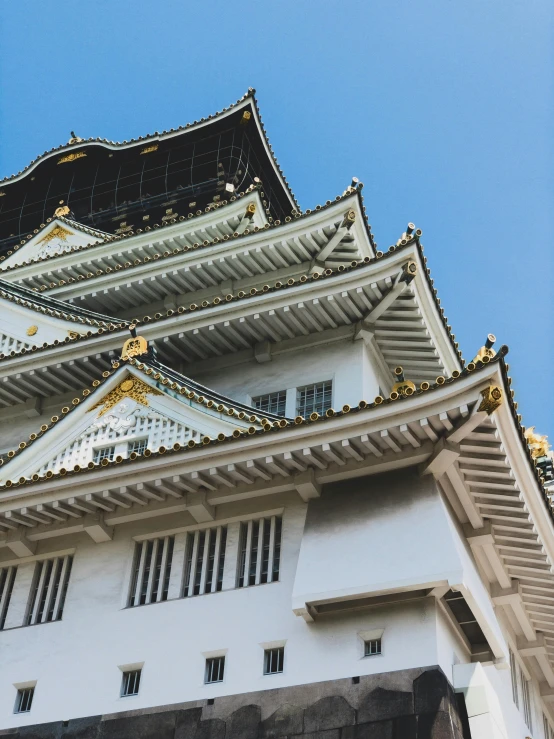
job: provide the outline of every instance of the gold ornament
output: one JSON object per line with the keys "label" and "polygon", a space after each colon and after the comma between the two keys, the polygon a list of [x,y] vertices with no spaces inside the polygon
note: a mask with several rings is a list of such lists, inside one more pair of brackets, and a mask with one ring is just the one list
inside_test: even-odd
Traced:
{"label": "gold ornament", "polygon": [[103,406],[103,408],[98,417],[103,415],[120,402],[123,398],[128,397],[144,406],[150,406],[146,395],[155,395],[160,396],[164,394],[136,377],[129,377],[124,380],[115,388],[89,409],[91,411]]}
{"label": "gold ornament", "polygon": [[473,360],[472,359],[473,363],[477,363],[479,361],[487,363],[496,355],[495,351],[492,347],[496,340],[496,337],[492,334],[488,334],[486,343],[480,349]]}
{"label": "gold ornament", "polygon": [[26,330],[26,334],[29,336],[34,336],[38,331],[38,326],[34,325],[32,325]]}
{"label": "gold ornament", "polygon": [[535,427],[530,427],[525,432],[525,437],[533,458],[533,459],[537,459],[541,457],[548,456],[551,446],[547,440],[548,436],[541,436],[534,433]]}
{"label": "gold ornament", "polygon": [[402,396],[407,396],[411,395],[415,392],[416,388],[415,384],[409,380],[405,380],[402,367],[396,367],[394,372],[398,379],[398,380],[393,386],[391,393],[396,393]]}
{"label": "gold ornament", "polygon": [[58,239],[61,241],[66,241],[68,236],[72,236],[72,232],[61,226],[55,226],[52,230],[41,238],[37,243],[40,244],[46,244],[54,239]]}
{"label": "gold ornament", "polygon": [[69,206],[65,205],[63,200],[62,199],[59,203],[60,208],[59,206],[54,212],[54,216],[59,217],[68,215],[70,212]]}
{"label": "gold ornament", "polygon": [[132,357],[141,355],[147,353],[148,349],[147,341],[141,336],[134,336],[124,342],[121,357],[122,360],[126,360]]}
{"label": "gold ornament", "polygon": [[59,158],[57,164],[69,162],[82,158],[86,157],[87,155],[83,150],[78,152],[71,153]]}
{"label": "gold ornament", "polygon": [[158,150],[158,144],[153,144],[142,149],[140,153],[142,155],[148,154]]}
{"label": "gold ornament", "polygon": [[485,411],[490,416],[502,403],[502,390],[496,386],[490,386],[482,390],[480,394],[483,399],[477,411]]}

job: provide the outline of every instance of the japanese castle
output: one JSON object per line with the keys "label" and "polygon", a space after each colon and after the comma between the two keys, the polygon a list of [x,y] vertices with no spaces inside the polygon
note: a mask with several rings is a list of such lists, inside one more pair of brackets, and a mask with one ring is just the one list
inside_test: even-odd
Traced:
{"label": "japanese castle", "polygon": [[339,196],[302,212],[273,154],[252,89],[240,101],[199,122],[121,143],[75,135],[0,184],[0,736],[67,739],[553,739],[554,735],[554,536],[552,455],[546,438],[521,425],[506,358],[509,349],[483,330],[465,361],[439,302],[416,224],[400,227],[396,244],[379,249],[368,224],[359,181],[338,184]]}

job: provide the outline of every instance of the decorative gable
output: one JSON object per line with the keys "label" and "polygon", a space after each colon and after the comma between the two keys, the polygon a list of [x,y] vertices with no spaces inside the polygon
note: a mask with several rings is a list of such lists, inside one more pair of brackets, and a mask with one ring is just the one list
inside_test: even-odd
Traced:
{"label": "decorative gable", "polygon": [[246,430],[254,421],[243,413],[244,418],[231,417],[222,410],[218,410],[215,403],[205,404],[201,399],[179,394],[171,388],[153,380],[135,367],[123,365],[100,387],[80,402],[74,402],[71,412],[69,407],[62,409],[61,418],[54,418],[52,427],[43,426],[39,434],[31,434],[31,441],[20,444],[20,451],[10,458],[0,469],[0,485],[9,480],[25,478],[95,465],[107,464],[118,457],[126,458],[177,445],[184,446],[191,441],[196,442],[207,436],[213,438],[220,434],[230,435],[238,428]]}
{"label": "decorative gable", "polygon": [[103,232],[83,226],[75,221],[61,217],[56,217],[44,226],[16,251],[5,259],[2,264],[4,268],[31,262],[38,261],[43,258],[60,254],[71,251],[79,247],[103,242],[110,236]]}

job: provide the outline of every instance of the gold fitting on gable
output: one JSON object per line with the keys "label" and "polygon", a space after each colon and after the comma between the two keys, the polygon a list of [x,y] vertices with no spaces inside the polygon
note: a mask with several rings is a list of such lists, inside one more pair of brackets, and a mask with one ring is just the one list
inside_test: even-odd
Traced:
{"label": "gold fitting on gable", "polygon": [[253,201],[247,205],[246,210],[246,215],[253,215],[256,211],[256,205]]}
{"label": "gold fitting on gable", "polygon": [[146,395],[152,395],[161,396],[163,393],[133,376],[129,376],[124,380],[115,388],[89,409],[91,411],[103,406],[101,411],[99,417],[103,415],[120,402],[123,398],[128,397],[140,404],[147,407],[149,403]]}
{"label": "gold fitting on gable", "polygon": [[148,154],[154,152],[158,150],[159,146],[158,144],[155,144],[145,147],[140,151],[140,155],[143,155]]}
{"label": "gold fitting on gable", "polygon": [[148,353],[148,345],[146,339],[141,336],[133,336],[125,342],[122,349],[121,360],[127,360],[133,357],[142,355]]}
{"label": "gold fitting on gable", "polygon": [[64,205],[64,201],[62,200],[60,201],[59,202],[59,207],[54,212],[54,216],[65,216],[69,214],[70,212],[70,208],[66,205]]}
{"label": "gold fitting on gable", "polygon": [[343,227],[351,227],[354,222],[355,222],[356,216],[354,209],[349,209],[344,216],[343,221],[341,225]]}
{"label": "gold fitting on gable", "polygon": [[33,336],[37,333],[38,329],[38,326],[34,325],[32,325],[26,330],[26,334],[29,336]]}
{"label": "gold fitting on gable", "polygon": [[252,115],[250,111],[244,111],[241,118],[240,123],[242,125],[246,125],[250,120],[252,116]]}
{"label": "gold fitting on gable", "polygon": [[502,391],[498,386],[490,386],[481,391],[482,400],[477,411],[483,411],[487,413],[487,415],[491,415],[503,402]]}

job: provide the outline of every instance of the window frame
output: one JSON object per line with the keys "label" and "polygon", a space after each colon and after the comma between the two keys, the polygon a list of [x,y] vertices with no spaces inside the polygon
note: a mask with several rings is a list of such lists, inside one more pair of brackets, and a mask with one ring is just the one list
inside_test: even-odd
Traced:
{"label": "window frame", "polygon": [[[95,464],[101,464],[104,459],[107,459],[112,462],[115,457],[115,450],[116,452],[115,444],[111,444],[109,445],[100,446],[92,449],[92,462]],[[111,455],[103,455],[103,452],[107,450],[111,450]],[[98,452],[98,460],[96,458]]]}
{"label": "window frame", "polygon": [[[137,668],[122,670],[122,677],[120,691],[120,698],[127,698],[139,696],[140,687],[142,679],[142,667],[137,667]],[[138,675],[138,681],[135,677],[134,682],[136,683],[134,692],[126,692],[133,678],[131,677]]]}
{"label": "window frame", "polygon": [[[287,389],[283,389],[267,393],[263,393],[259,395],[251,397],[251,405],[262,415],[265,413],[286,417],[287,395]],[[273,396],[279,396],[276,405],[282,404],[282,413],[272,407],[272,402]],[[256,403],[266,398],[268,399],[267,408],[260,408]]]}
{"label": "window frame", "polygon": [[[333,407],[334,385],[333,378],[311,383],[296,387],[295,404],[295,412],[296,416],[301,416],[308,419],[312,413],[317,412],[320,416],[325,414],[327,410]],[[312,409],[308,412],[306,408],[306,397],[301,407],[300,400],[301,393],[311,389],[313,390],[314,396],[312,403]],[[316,401],[317,390],[318,386],[323,386],[323,396],[320,408]],[[328,407],[325,403],[327,389],[326,385],[330,386],[329,390]]]}
{"label": "window frame", "polygon": [[[226,659],[226,654],[214,655],[205,658],[204,681],[204,685],[211,685],[224,682],[225,677]],[[211,675],[213,678],[214,667],[217,662],[218,679],[208,679]]]}
{"label": "window frame", "polygon": [[[13,714],[28,713],[31,711],[34,698],[34,694],[36,685],[30,685],[32,686],[22,687],[16,688],[17,692],[16,696],[16,700],[14,706]],[[28,707],[22,709],[21,707],[24,701],[30,693],[30,698],[28,702]]]}
{"label": "window frame", "polygon": [[[363,657],[365,658],[379,656],[383,655],[382,640],[382,636],[364,639],[364,650]],[[372,645],[376,645],[376,651],[372,651]]]}
{"label": "window frame", "polygon": [[[263,671],[263,676],[271,676],[285,673],[284,672],[285,645],[280,646],[264,648]],[[274,654],[277,656],[277,669],[271,671],[271,662]]]}

